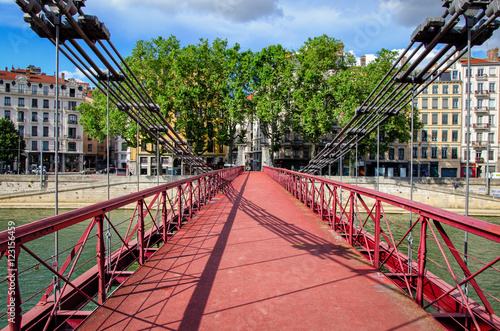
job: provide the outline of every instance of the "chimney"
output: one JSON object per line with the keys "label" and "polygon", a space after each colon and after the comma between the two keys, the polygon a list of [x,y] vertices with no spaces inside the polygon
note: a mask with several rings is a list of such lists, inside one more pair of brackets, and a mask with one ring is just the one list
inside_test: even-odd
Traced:
{"label": "chimney", "polygon": [[496,48],[488,50],[487,53],[488,62],[489,61],[494,62],[498,62],[499,56],[499,49],[497,46]]}
{"label": "chimney", "polygon": [[65,73],[61,73],[61,78],[64,82],[65,78]]}

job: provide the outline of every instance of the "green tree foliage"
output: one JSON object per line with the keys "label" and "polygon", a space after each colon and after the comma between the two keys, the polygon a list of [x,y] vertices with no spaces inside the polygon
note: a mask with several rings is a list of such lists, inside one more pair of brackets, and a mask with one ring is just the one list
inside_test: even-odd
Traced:
{"label": "green tree foliage", "polygon": [[[333,101],[337,106],[334,112],[334,116],[341,127],[345,126],[354,116],[356,107],[361,105],[366,99],[384,76],[389,70],[397,57],[397,53],[383,49],[377,53],[376,60],[364,67],[352,67],[346,70],[341,71],[337,74],[329,77],[329,83],[332,89]],[[389,118],[380,128],[381,134],[384,138],[381,142],[380,146],[382,152],[387,150],[394,141],[407,142],[410,140],[411,121],[411,109],[408,105],[396,116]],[[360,146],[360,154],[373,153],[376,151],[377,139],[377,133],[375,130],[368,138],[364,140]],[[414,129],[418,131],[421,126],[417,110],[414,114]]]}
{"label": "green tree foliage", "polygon": [[333,95],[336,89],[341,88],[330,81],[330,77],[340,74],[356,62],[351,54],[344,54],[342,41],[323,35],[315,38],[309,38],[293,57],[293,61],[295,65],[295,73],[292,78],[293,118],[293,128],[295,132],[300,132],[305,140],[312,143],[312,155],[315,156],[315,143],[319,141],[321,136],[332,131],[333,125],[337,120],[335,110],[342,104],[342,100],[335,99]]}
{"label": "green tree foliage", "polygon": [[253,82],[253,86],[255,93],[253,100],[255,108],[255,114],[260,121],[261,128],[263,133],[270,141],[271,161],[274,162],[273,157],[274,152],[278,151],[280,147],[280,139],[291,126],[291,110],[290,112],[292,86],[293,68],[292,58],[289,52],[280,45],[273,45],[265,48],[260,52],[256,54],[254,63],[255,79]]}
{"label": "green tree foliage", "polygon": [[26,148],[26,144],[24,140],[16,129],[14,124],[10,119],[0,118],[0,160],[8,164],[13,165],[14,160],[18,157],[18,150],[22,151]]}

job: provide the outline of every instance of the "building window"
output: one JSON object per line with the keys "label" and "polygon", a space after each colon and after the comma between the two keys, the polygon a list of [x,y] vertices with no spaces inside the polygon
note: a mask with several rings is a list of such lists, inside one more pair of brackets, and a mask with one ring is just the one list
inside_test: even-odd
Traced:
{"label": "building window", "polygon": [[87,149],[88,152],[92,152],[93,150],[93,145],[92,144],[88,144]]}
{"label": "building window", "polygon": [[22,111],[18,111],[17,121],[20,122],[24,122],[24,112]]}
{"label": "building window", "polygon": [[38,99],[34,98],[32,100],[31,107],[34,108],[38,108]]}
{"label": "building window", "polygon": [[45,126],[43,128],[43,137],[49,137],[49,127]]}
{"label": "building window", "polygon": [[77,102],[75,101],[68,101],[68,110],[74,110],[72,111],[76,110],[77,106]]}
{"label": "building window", "polygon": [[33,137],[37,137],[38,135],[38,127],[36,126],[32,126],[32,130],[31,135]]}
{"label": "building window", "polygon": [[47,123],[48,121],[49,123],[49,113],[45,112],[43,114],[43,122]]}
{"label": "building window", "polygon": [[427,130],[422,130],[421,139],[422,142],[427,142],[428,137]]}
{"label": "building window", "polygon": [[442,108],[444,109],[448,109],[449,107],[449,99],[447,98],[443,98],[442,101]]}
{"label": "building window", "polygon": [[57,107],[57,108],[56,107],[56,102],[54,99],[54,109],[58,109],[61,109],[60,104],[60,100],[58,100]]}
{"label": "building window", "polygon": [[438,140],[438,130],[432,130],[431,135],[432,140],[433,142],[437,142]]}
{"label": "building window", "polygon": [[10,110],[5,110],[4,113],[4,118],[8,120],[10,120],[10,116],[11,116]]}
{"label": "building window", "polygon": [[448,121],[449,115],[448,113],[443,113],[442,116],[442,125],[448,125]]}
{"label": "building window", "polygon": [[76,128],[68,128],[68,138],[71,139],[76,139]]}
{"label": "building window", "polygon": [[25,107],[25,102],[24,98],[19,98],[18,101],[18,107]]}
{"label": "building window", "polygon": [[422,98],[422,109],[428,109],[428,99],[426,98]]}
{"label": "building window", "polygon": [[418,147],[414,146],[413,149],[413,158],[418,158]]}
{"label": "building window", "polygon": [[437,159],[438,157],[438,148],[436,147],[432,147],[431,150],[431,158],[433,159]]}
{"label": "building window", "polygon": [[452,116],[452,125],[459,125],[459,118],[460,114],[458,113],[453,113]]}
{"label": "building window", "polygon": [[441,152],[441,158],[444,159],[448,159],[448,147],[442,147]]}
{"label": "building window", "polygon": [[452,108],[454,109],[458,109],[459,107],[459,99],[457,98],[453,98],[452,101]]}
{"label": "building window", "polygon": [[458,142],[458,137],[459,133],[458,130],[452,130],[452,142]]}
{"label": "building window", "polygon": [[432,125],[438,125],[438,114],[432,114]]}
{"label": "building window", "polygon": [[127,151],[127,143],[123,142],[121,145],[121,151]]}
{"label": "building window", "polygon": [[442,133],[442,142],[447,142],[448,140],[448,130],[443,130]]}
{"label": "building window", "polygon": [[452,71],[452,78],[453,80],[457,80],[458,78],[458,71]]}
{"label": "building window", "polygon": [[460,90],[459,89],[459,85],[453,85],[453,94],[459,94]]}
{"label": "building window", "polygon": [[43,141],[43,151],[49,151],[49,142],[47,141]]}
{"label": "building window", "polygon": [[48,86],[44,86],[43,89],[43,94],[45,95],[49,95],[49,88]]}
{"label": "building window", "polygon": [[305,159],[309,158],[309,148],[304,148],[303,151],[303,158],[307,158]]}
{"label": "building window", "polygon": [[399,148],[398,151],[398,160],[404,160],[405,155],[405,151],[404,148]]}
{"label": "building window", "polygon": [[445,94],[449,94],[449,86],[447,85],[443,85],[442,89],[442,93]]}
{"label": "building window", "polygon": [[488,142],[490,143],[494,143],[494,133],[489,133],[488,136]]}
{"label": "building window", "polygon": [[5,91],[6,93],[10,93],[10,85],[11,87],[10,83],[6,83],[5,87]]}
{"label": "building window", "polygon": [[77,115],[71,114],[69,115],[68,116],[68,124],[78,124],[77,117]]}
{"label": "building window", "polygon": [[422,90],[422,94],[428,94],[428,87],[426,87],[426,88]]}
{"label": "building window", "polygon": [[300,154],[300,150],[298,149],[294,149],[294,158],[299,158]]}
{"label": "building window", "polygon": [[489,92],[491,93],[495,93],[495,84],[494,82],[490,82],[489,85]]}
{"label": "building window", "polygon": [[395,158],[395,150],[394,148],[390,148],[389,151],[389,160],[394,160]]}
{"label": "building window", "polygon": [[450,158],[454,159],[458,159],[458,147],[452,147],[452,157]]}
{"label": "building window", "polygon": [[435,94],[439,94],[439,90],[438,92],[439,86],[437,85],[433,85],[432,88],[432,93]]}
{"label": "building window", "polygon": [[18,93],[20,94],[24,94],[25,89],[25,85],[23,84],[19,84],[18,87]]}
{"label": "building window", "polygon": [[490,110],[492,110],[496,109],[496,100],[494,99],[489,99],[489,104],[488,106]]}
{"label": "building window", "polygon": [[37,122],[38,121],[37,112],[32,112],[32,117],[31,121],[33,122]]}
{"label": "building window", "polygon": [[488,159],[490,160],[494,160],[494,151],[492,150],[491,149],[488,153]]}
{"label": "building window", "polygon": [[69,96],[71,97],[75,97],[76,95],[76,90],[72,88],[71,90],[70,88]]}
{"label": "building window", "polygon": [[421,158],[425,159],[428,158],[428,147],[425,147],[425,146],[421,148]]}
{"label": "building window", "polygon": [[76,142],[68,142],[68,151],[76,151]]}
{"label": "building window", "polygon": [[428,123],[428,114],[422,114],[422,121],[421,119],[422,124],[427,125]]}
{"label": "building window", "polygon": [[21,137],[24,137],[24,126],[20,126],[22,125],[18,126],[18,131]]}
{"label": "building window", "polygon": [[38,87],[37,85],[33,85],[32,88],[32,93],[33,95],[37,95],[38,91]]}
{"label": "building window", "polygon": [[38,149],[38,145],[37,143],[39,142],[35,141],[31,141],[31,150],[33,151],[37,151]]}
{"label": "building window", "polygon": [[45,109],[49,109],[49,100],[45,99],[43,101],[43,108]]}
{"label": "building window", "polygon": [[4,100],[4,105],[7,106],[11,106],[11,98],[9,97],[5,97]]}

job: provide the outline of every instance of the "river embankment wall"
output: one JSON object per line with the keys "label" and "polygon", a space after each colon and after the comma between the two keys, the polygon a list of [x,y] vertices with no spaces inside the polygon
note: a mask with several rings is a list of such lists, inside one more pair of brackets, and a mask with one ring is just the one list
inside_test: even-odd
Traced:
{"label": "river embankment wall", "polygon": [[[45,175],[40,181],[40,176],[30,175],[0,175],[0,208],[52,208],[54,203],[55,181],[55,175]],[[414,178],[413,185],[413,199],[425,204],[461,213],[465,210],[466,178]],[[107,199],[107,176],[100,174],[92,175],[58,175],[58,196],[59,204],[63,207],[76,208],[103,201]],[[469,208],[470,214],[483,214],[500,216],[500,179],[492,179],[490,183],[490,192],[488,196],[485,179],[469,179]],[[410,200],[410,178],[379,178],[380,191]],[[110,198],[120,197],[137,191],[137,177],[133,176],[129,177],[110,175]],[[373,189],[377,189],[377,177],[359,177],[357,181],[358,186]],[[157,176],[140,176],[140,189],[146,189],[157,185]],[[354,177],[327,176],[327,178],[347,184],[357,184]],[[189,176],[160,176],[160,185],[187,177]]]}

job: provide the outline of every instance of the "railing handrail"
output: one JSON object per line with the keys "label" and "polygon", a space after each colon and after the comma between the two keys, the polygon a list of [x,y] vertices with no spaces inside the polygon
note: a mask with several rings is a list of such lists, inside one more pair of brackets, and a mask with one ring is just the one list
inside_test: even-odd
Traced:
{"label": "railing handrail", "polygon": [[480,236],[493,241],[500,243],[500,225],[494,224],[431,206],[418,202],[374,190],[340,182],[318,176],[296,172],[286,169],[279,169],[266,166],[262,167],[281,171],[320,181],[349,189],[352,192],[374,197],[388,204],[399,207],[411,212],[433,219],[437,219],[441,222]]}
{"label": "railing handrail", "polygon": [[[38,238],[42,235],[47,235],[96,216],[106,212],[114,210],[140,200],[154,195],[166,190],[172,189],[181,185],[189,183],[205,177],[209,177],[224,172],[238,172],[241,167],[237,167],[213,171],[205,174],[202,174],[179,180],[119,197],[57,215],[16,227],[16,245],[23,244]],[[0,251],[5,251],[8,247],[8,230],[0,232]]]}

